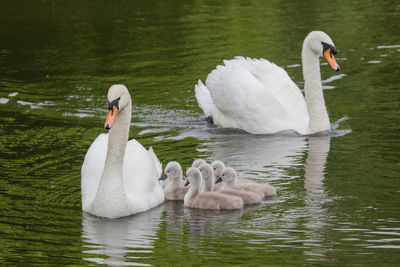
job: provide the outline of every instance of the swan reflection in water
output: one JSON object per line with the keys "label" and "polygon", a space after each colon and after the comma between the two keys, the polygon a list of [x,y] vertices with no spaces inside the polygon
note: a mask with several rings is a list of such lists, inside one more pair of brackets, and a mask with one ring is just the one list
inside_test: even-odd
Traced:
{"label": "swan reflection in water", "polygon": [[210,161],[217,159],[223,161],[226,165],[234,168],[238,172],[239,178],[251,178],[256,180],[265,179],[266,174],[268,177],[268,182],[272,180],[278,180],[283,176],[288,177],[284,167],[302,166],[301,159],[304,153],[307,149],[307,137],[302,136],[260,135],[239,134],[237,135],[224,135],[216,136],[212,139],[212,143],[206,143],[212,155]]}
{"label": "swan reflection in water", "polygon": [[[135,257],[129,257],[137,253],[151,253],[153,250],[153,243],[156,238],[156,233],[160,223],[162,213],[164,209],[162,205],[148,211],[131,216],[117,219],[106,219],[93,216],[87,213],[83,213],[82,224],[82,237],[87,244],[83,246],[87,248],[84,252],[90,254],[85,260],[99,264],[105,264],[113,266],[130,265],[137,265],[142,263],[132,261]],[[94,258],[93,255],[100,255]]]}
{"label": "swan reflection in water", "polygon": [[[279,214],[269,213],[262,215],[261,221],[247,222],[247,227],[259,229],[246,229],[247,232],[269,235],[273,232],[281,240],[285,238],[284,245],[302,242],[304,246],[304,254],[313,257],[323,256],[331,244],[326,244],[326,236],[329,220],[327,211],[324,205],[332,200],[324,184],[326,163],[330,148],[330,136],[273,136],[221,135],[214,138],[212,143],[207,146],[211,155],[210,160],[219,159],[236,169],[241,177],[245,178],[260,179],[260,182],[267,182],[277,187],[277,196],[275,201],[282,202],[282,207],[275,207]],[[293,191],[293,185],[298,182],[301,177],[288,171],[294,168],[304,169],[304,191]],[[290,232],[294,226],[299,224],[298,218],[308,218],[305,222],[300,222],[306,230],[303,235],[297,235]]]}
{"label": "swan reflection in water", "polygon": [[327,202],[332,201],[332,197],[329,196],[329,192],[326,191],[324,183],[325,175],[325,171],[327,159],[330,148],[330,136],[322,136],[318,137],[309,137],[309,148],[308,155],[306,160],[304,177],[305,175],[304,185],[306,192],[306,209],[308,221],[304,225],[307,230],[306,235],[307,240],[302,244],[310,249],[304,249],[304,254],[313,257],[320,257],[325,259],[326,253],[332,246],[332,243],[326,243],[329,237],[326,236],[329,231],[329,215],[327,214],[327,210],[324,206]]}
{"label": "swan reflection in water", "polygon": [[155,250],[155,241],[159,238],[156,233],[161,231],[163,234],[163,242],[179,244],[182,240],[182,235],[187,234],[187,240],[191,248],[195,249],[202,245],[202,237],[207,236],[214,236],[222,225],[229,225],[236,224],[241,215],[248,210],[256,208],[257,205],[246,208],[246,210],[230,211],[218,211],[193,209],[185,208],[182,201],[166,201],[165,203],[146,212],[127,217],[112,220],[96,217],[86,213],[83,214],[82,225],[82,237],[85,242],[84,248],[87,248],[83,252],[89,254],[83,260],[100,264],[106,264],[112,266],[147,265],[139,261],[143,254],[148,254],[145,259],[148,259]]}

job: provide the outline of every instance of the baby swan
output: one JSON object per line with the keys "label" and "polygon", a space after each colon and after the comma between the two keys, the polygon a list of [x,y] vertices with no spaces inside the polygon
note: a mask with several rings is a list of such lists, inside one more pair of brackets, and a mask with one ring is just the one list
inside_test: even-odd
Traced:
{"label": "baby swan", "polygon": [[226,167],[222,172],[220,177],[216,180],[216,184],[222,181],[225,181],[225,185],[223,185],[222,189],[239,189],[256,193],[260,195],[264,198],[265,197],[272,196],[276,195],[276,189],[272,186],[267,184],[249,183],[236,184],[237,179],[237,175],[236,171],[232,168],[228,167]]}
{"label": "baby swan", "polygon": [[213,168],[215,178],[218,178],[221,174],[222,170],[225,168],[225,164],[221,161],[219,160],[215,160],[211,163],[211,167]]}
{"label": "baby swan", "polygon": [[[215,180],[216,180],[220,177],[223,170],[226,166],[225,165],[222,161],[218,160],[216,160],[211,163],[211,167],[213,168]],[[240,178],[241,179],[237,179],[237,184],[248,183],[246,182],[252,183],[256,183],[253,181],[248,179]],[[215,188],[218,188],[219,183],[218,182],[215,186]],[[221,185],[222,186],[224,183],[221,184]]]}
{"label": "baby swan", "polygon": [[[215,192],[221,193],[227,195],[240,197],[243,201],[244,204],[253,204],[260,203],[262,200],[262,196],[259,194],[253,192],[236,189],[232,189],[221,187],[223,188],[215,189]],[[213,169],[210,165],[206,164],[202,164],[199,168],[200,171],[202,175],[205,191],[213,191],[214,189],[214,185],[220,185],[220,183],[215,184],[214,174],[214,170]]]}
{"label": "baby swan", "polygon": [[186,194],[184,198],[184,205],[191,208],[206,209],[211,209],[215,210],[226,209],[230,210],[235,209],[241,209],[243,206],[243,202],[241,198],[234,196],[226,195],[216,192],[200,192],[200,189],[202,176],[200,172],[197,168],[192,167],[187,170],[187,178],[188,182],[185,184],[192,184],[189,190]]}
{"label": "baby swan", "polygon": [[165,198],[168,200],[183,200],[186,193],[189,189],[189,188],[184,186],[184,181],[182,184],[182,181],[184,178],[182,174],[182,169],[179,163],[174,161],[172,161],[167,164],[164,173],[160,178],[160,180],[164,180],[168,181],[165,187],[164,188]]}
{"label": "baby swan", "polygon": [[208,163],[204,160],[202,159],[197,159],[193,161],[192,166],[192,167],[199,168],[200,165]]}
{"label": "baby swan", "polygon": [[[215,183],[214,173],[213,169],[209,164],[205,163],[206,164],[201,164],[198,168],[201,173],[202,177],[203,185],[202,190],[203,188],[203,192],[210,192],[214,191]],[[218,183],[217,186],[219,185]]]}

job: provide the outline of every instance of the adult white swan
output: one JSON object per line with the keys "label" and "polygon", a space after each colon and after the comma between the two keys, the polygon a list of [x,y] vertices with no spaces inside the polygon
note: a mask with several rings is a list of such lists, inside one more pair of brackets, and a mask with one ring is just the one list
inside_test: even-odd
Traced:
{"label": "adult white swan", "polygon": [[225,60],[224,65],[219,66],[208,75],[205,86],[200,80],[195,87],[195,94],[199,105],[206,116],[211,116],[215,124],[220,127],[237,128],[256,134],[267,134],[285,131],[294,131],[302,135],[315,133],[330,130],[330,123],[324,100],[321,81],[319,61],[319,56],[324,55],[333,69],[338,71],[339,67],[334,57],[337,51],[331,39],[326,33],[319,31],[313,31],[304,39],[302,53],[305,99],[298,87],[290,78],[284,69],[264,59],[253,59],[240,57],[230,60]]}
{"label": "adult white swan", "polygon": [[112,85],[108,92],[108,114],[105,123],[105,128],[109,130],[109,134],[100,134],[89,148],[82,165],[81,176],[82,210],[101,217],[117,218],[145,211],[160,204],[164,199],[164,192],[158,180],[162,173],[161,165],[151,148],[148,152],[140,143],[135,140],[128,141],[129,130],[131,118],[131,98],[128,89],[123,85]]}

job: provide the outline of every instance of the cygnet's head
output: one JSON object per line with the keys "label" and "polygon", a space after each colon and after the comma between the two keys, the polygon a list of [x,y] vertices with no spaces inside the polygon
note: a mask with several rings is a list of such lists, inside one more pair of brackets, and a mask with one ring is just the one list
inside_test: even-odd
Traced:
{"label": "cygnet's head", "polygon": [[214,174],[215,177],[219,177],[220,176],[222,171],[225,167],[225,165],[222,161],[218,160],[216,160],[212,162],[211,167],[213,168]]}
{"label": "cygnet's head", "polygon": [[214,177],[214,172],[212,168],[209,164],[206,163],[201,165],[200,164],[199,168],[198,168],[202,175],[204,179],[206,179],[204,178],[210,179]]}
{"label": "cygnet's head", "polygon": [[193,167],[191,167],[187,170],[186,174],[187,178],[187,181],[185,185],[186,186],[190,184],[196,185],[199,186],[201,185],[201,182],[202,176],[200,172],[197,168]]}
{"label": "cygnet's head", "polygon": [[163,180],[168,178],[173,180],[178,179],[183,179],[182,173],[182,169],[180,164],[179,163],[175,161],[172,161],[168,163],[164,171],[164,173],[160,178],[160,180]]}
{"label": "cygnet's head", "polygon": [[106,120],[104,126],[107,130],[110,130],[114,124],[116,118],[118,113],[126,107],[131,107],[131,97],[127,88],[123,85],[112,85],[109,89],[107,97],[108,97],[108,112]]}
{"label": "cygnet's head", "polygon": [[202,159],[197,159],[192,163],[192,167],[198,168],[200,165],[208,163],[204,160]]}
{"label": "cygnet's head", "polygon": [[311,31],[305,39],[303,45],[303,50],[305,49],[309,49],[315,53],[320,56],[324,56],[327,60],[330,65],[334,70],[338,71],[341,69],[340,68],[335,59],[334,55],[336,55],[337,51],[337,50],[332,40],[325,32],[319,31]]}
{"label": "cygnet's head", "polygon": [[236,183],[237,175],[236,171],[232,168],[230,167],[225,167],[221,173],[220,177],[216,180],[216,182],[220,182],[225,181],[227,183]]}

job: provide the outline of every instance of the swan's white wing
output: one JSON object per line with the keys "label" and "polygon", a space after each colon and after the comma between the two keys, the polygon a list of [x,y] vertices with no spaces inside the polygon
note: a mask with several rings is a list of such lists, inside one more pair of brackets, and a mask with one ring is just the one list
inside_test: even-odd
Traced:
{"label": "swan's white wing", "polygon": [[[156,162],[155,154],[148,151],[139,143],[135,140],[130,140],[127,144],[123,166],[123,180],[125,192],[132,203],[135,203],[135,210],[139,212],[155,206],[164,200],[164,193],[158,181],[161,174],[161,163],[157,167]],[[98,186],[103,170],[107,151],[108,139],[108,134],[100,134],[95,140],[89,148],[82,166],[81,172],[82,210],[90,212],[90,206],[96,195]]]}
{"label": "swan's white wing", "polygon": [[215,107],[209,91],[205,85],[199,79],[198,84],[195,85],[195,96],[200,107],[203,111],[206,116],[211,116]]}
{"label": "swan's white wing", "polygon": [[159,204],[164,200],[164,193],[158,180],[160,176],[159,171],[156,166],[154,156],[139,143],[133,139],[127,143],[123,166],[123,180],[125,192],[131,202],[135,204],[137,211],[141,211],[146,210]]}
{"label": "swan's white wing", "polygon": [[253,59],[238,57],[236,59],[224,61],[224,65],[219,66],[208,75],[206,82],[206,86],[210,91],[215,108],[212,115],[217,125],[224,127],[230,127],[239,128],[251,133],[274,133],[286,130],[294,130],[300,133],[305,133],[308,125],[308,117],[307,110],[304,98],[299,89],[283,69],[264,59]]}
{"label": "swan's white wing", "polygon": [[159,161],[157,156],[154,151],[152,147],[150,147],[149,150],[148,150],[153,159],[157,172],[159,177],[161,177],[162,173],[162,163]]}
{"label": "swan's white wing", "polygon": [[85,211],[89,211],[90,206],[95,197],[100,180],[104,167],[107,149],[108,139],[108,134],[100,134],[94,141],[89,148],[87,152],[82,166],[81,173],[81,182],[82,204],[82,209]]}

